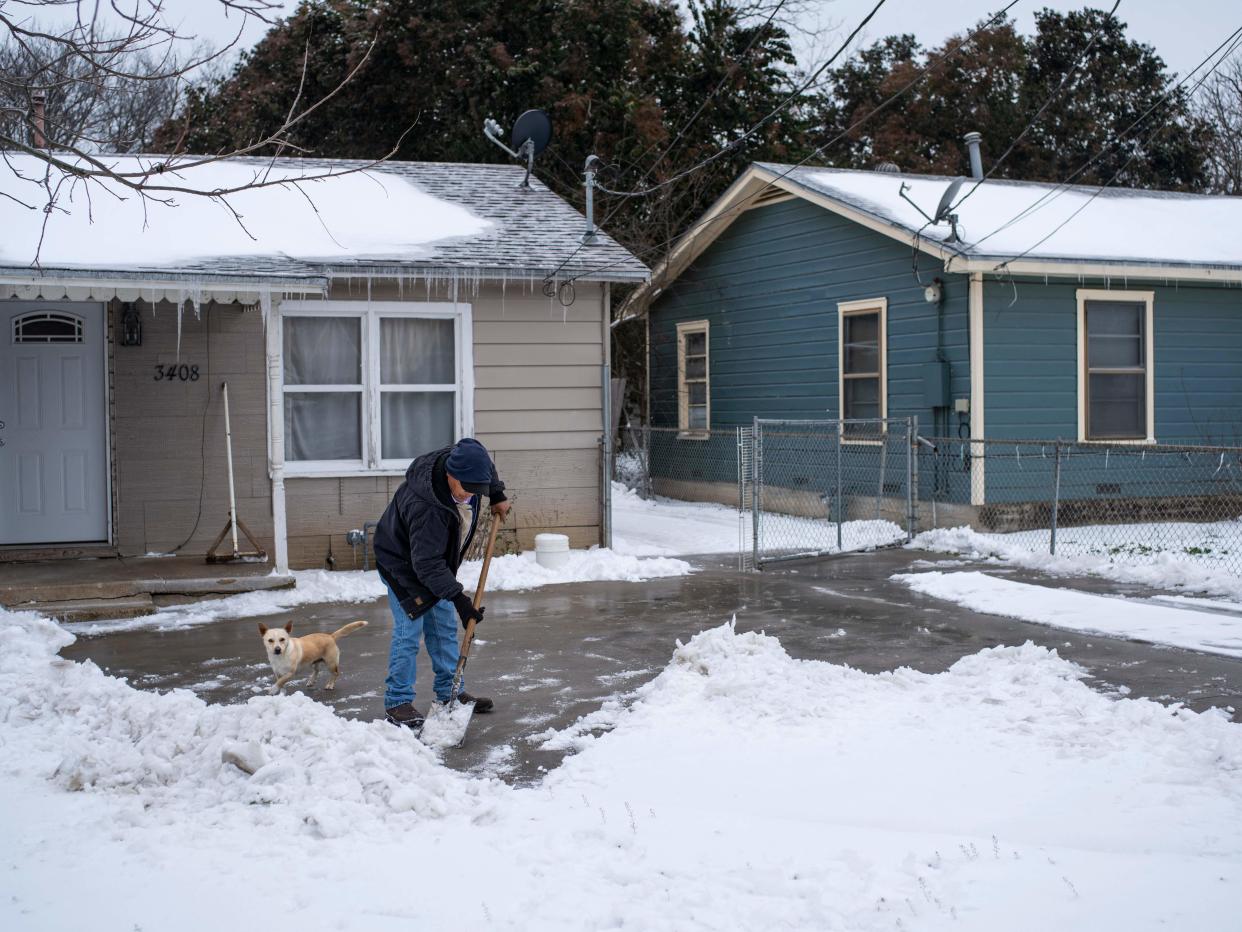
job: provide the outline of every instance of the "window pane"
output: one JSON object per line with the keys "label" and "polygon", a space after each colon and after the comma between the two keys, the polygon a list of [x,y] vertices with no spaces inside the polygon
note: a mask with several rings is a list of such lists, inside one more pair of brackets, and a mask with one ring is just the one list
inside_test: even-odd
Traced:
{"label": "window pane", "polygon": [[1088,339],[1088,368],[1134,368],[1143,366],[1143,336],[1142,329],[1145,310],[1144,305],[1098,302],[1088,302],[1086,312]]}
{"label": "window pane", "polygon": [[843,318],[844,326],[844,372],[879,372],[879,313],[869,314],[848,315]]}
{"label": "window pane", "polygon": [[382,318],[380,324],[381,379],[384,384],[456,384],[454,321],[448,319]]}
{"label": "window pane", "polygon": [[706,377],[707,371],[707,362],[705,357],[687,357],[685,361],[685,378],[690,379],[701,379]]}
{"label": "window pane", "polygon": [[697,383],[691,383],[687,385],[688,393],[688,400],[690,405],[705,405],[707,402],[707,383],[699,382]]}
{"label": "window pane", "polygon": [[308,460],[361,460],[361,392],[316,392],[312,393],[286,393],[284,397],[285,413],[286,454],[289,461]]}
{"label": "window pane", "polygon": [[859,378],[844,380],[844,415],[845,419],[877,418],[881,416],[880,405],[879,378]]}
{"label": "window pane", "polygon": [[357,318],[285,317],[283,323],[284,376],[286,385],[361,385],[361,320]]}
{"label": "window pane", "polygon": [[411,460],[422,454],[451,444],[456,440],[454,422],[455,392],[383,392],[381,402],[381,454],[384,459]]}
{"label": "window pane", "polygon": [[696,332],[688,333],[684,335],[686,355],[705,355],[707,351],[706,346],[706,332]]}
{"label": "window pane", "polygon": [[1144,438],[1146,434],[1145,374],[1092,374],[1089,378],[1089,438],[1094,439],[1117,438]]}
{"label": "window pane", "polygon": [[707,420],[707,410],[705,406],[690,406],[688,409],[688,429],[705,429],[708,427]]}

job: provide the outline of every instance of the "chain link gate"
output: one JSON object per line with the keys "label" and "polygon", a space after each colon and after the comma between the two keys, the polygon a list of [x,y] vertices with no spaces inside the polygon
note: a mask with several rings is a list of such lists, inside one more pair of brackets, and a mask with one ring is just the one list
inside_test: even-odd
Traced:
{"label": "chain link gate", "polygon": [[738,429],[739,513],[749,521],[749,535],[741,531],[742,568],[758,568],[771,563],[902,545],[913,537],[916,529],[918,459],[913,450],[917,435],[917,418],[872,420],[791,420],[755,419],[752,427]]}

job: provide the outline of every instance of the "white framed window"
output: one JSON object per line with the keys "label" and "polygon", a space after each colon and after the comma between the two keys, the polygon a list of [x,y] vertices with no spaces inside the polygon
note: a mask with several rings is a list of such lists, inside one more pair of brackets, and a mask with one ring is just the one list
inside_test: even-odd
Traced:
{"label": "white framed window", "polygon": [[887,298],[881,298],[838,303],[838,330],[839,416],[842,421],[842,433],[844,437],[876,434],[876,429],[870,425],[852,422],[887,418],[887,345],[886,334]]}
{"label": "white framed window", "polygon": [[286,473],[344,475],[365,472],[403,472],[417,456],[473,433],[473,370],[471,306],[436,302],[288,301],[281,306],[282,382]]}
{"label": "white framed window", "polygon": [[705,320],[678,323],[677,328],[678,389],[679,430],[681,439],[707,439],[710,435],[710,373],[709,350],[709,323]]}
{"label": "white framed window", "polygon": [[1083,442],[1095,441],[1154,442],[1153,292],[1079,289],[1077,293],[1078,327],[1078,439]]}

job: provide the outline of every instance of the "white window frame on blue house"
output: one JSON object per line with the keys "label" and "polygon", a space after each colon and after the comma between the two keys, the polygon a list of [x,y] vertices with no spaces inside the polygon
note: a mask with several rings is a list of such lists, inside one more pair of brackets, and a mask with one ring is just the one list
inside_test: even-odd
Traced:
{"label": "white window frame on blue house", "polygon": [[[361,449],[359,459],[325,460],[296,460],[285,456],[284,473],[287,477],[314,476],[401,475],[410,465],[407,459],[387,459],[382,456],[382,396],[387,390],[454,392],[454,436],[449,442],[474,433],[474,373],[472,307],[469,303],[324,300],[283,301],[280,307],[280,327],[289,318],[306,317],[358,318],[360,322],[361,383],[341,386],[284,385],[283,333],[277,343],[282,349],[280,384],[282,417],[284,410],[284,398],[287,394],[311,391],[358,391],[361,408]],[[454,321],[455,383],[430,385],[380,385],[380,342],[381,320],[387,318],[448,319]]]}
{"label": "white window frame on blue house", "polygon": [[[1155,443],[1155,401],[1154,386],[1155,378],[1154,339],[1154,291],[1093,289],[1077,289],[1077,395],[1078,441],[1082,443]],[[1093,438],[1088,436],[1090,427],[1087,340],[1087,302],[1098,303],[1144,304],[1143,327],[1143,339],[1145,402],[1145,436],[1130,438]]]}
{"label": "white window frame on blue house", "polygon": [[[710,348],[710,326],[707,320],[678,322],[676,329],[677,344],[678,439],[705,440],[710,439],[711,431]],[[702,332],[704,339],[704,375],[701,379],[688,380],[686,372],[686,337]],[[704,427],[694,427],[690,425],[689,381],[696,383],[701,381],[705,388],[705,412]]]}
{"label": "white window frame on blue house", "polygon": [[883,440],[864,438],[849,438],[845,421],[847,414],[845,410],[845,384],[847,379],[845,371],[845,345],[844,334],[846,317],[868,314],[878,314],[878,354],[879,410],[881,419],[887,419],[887,296],[838,303],[838,327],[837,332],[838,354],[838,417],[842,439],[845,443],[878,444]]}

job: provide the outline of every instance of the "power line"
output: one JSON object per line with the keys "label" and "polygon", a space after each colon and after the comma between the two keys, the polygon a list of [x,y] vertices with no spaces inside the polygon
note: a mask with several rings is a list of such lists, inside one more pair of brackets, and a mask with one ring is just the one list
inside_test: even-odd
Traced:
{"label": "power line", "polygon": [[[925,77],[1005,16],[1020,0],[1011,0],[1004,7],[969,33],[956,45],[922,67],[910,81],[853,123],[766,183],[747,200],[749,202],[822,153],[827,148],[846,136],[899,99]],[[635,258],[649,255],[683,239],[698,228],[717,221],[747,208],[748,204],[740,204],[720,214],[700,219],[679,234],[633,254]],[[616,260],[578,273],[570,280],[575,281],[588,275],[607,270],[627,260]]]}
{"label": "power line", "polygon": [[[1139,154],[1140,150],[1136,149],[1102,186],[1091,193],[1089,197],[1074,211],[1048,233],[1020,253],[996,265],[993,271],[998,271],[1023,258],[1057,233],[1072,221],[1124,172]],[[1216,63],[1212,65],[1196,83],[1195,92],[1211,76],[1242,42],[1242,26],[1229,36],[1230,37],[1189,73],[1187,77],[1197,71],[1219,51],[1231,42],[1232,46],[1224,53]],[[1160,125],[1153,129],[1144,140],[1144,144],[1148,143],[1167,127],[1167,125]],[[1068,182],[1064,182],[1059,186],[1061,194],[1068,189]],[[1107,151],[1106,147],[1093,161],[1097,160]],[[1088,162],[1078,172],[1084,171],[1092,162]],[[1154,109],[1155,105],[1148,110],[1148,114]],[[988,236],[999,232],[999,228]],[[1113,143],[1119,142],[1120,138]],[[1184,82],[1179,82],[1178,86]]]}
{"label": "power line", "polygon": [[[1109,143],[1060,182],[1031,204],[992,231],[971,244],[972,249],[1046,206],[1068,190],[1073,181],[1102,159],[1113,149],[1124,140],[1159,107],[1223,50],[1229,47],[1220,58],[1196,83],[1195,90],[1229,57],[1242,41],[1242,27],[1239,27],[1123,130]],[[1115,180],[1138,155],[1137,149],[1091,199]],[[1158,126],[1147,138],[1152,138],[1166,127]],[[1025,255],[1040,244],[1037,243],[1020,255]]]}
{"label": "power line", "polygon": [[[809,79],[794,91],[774,109],[737,138],[698,163],[649,188],[628,192],[615,191],[596,184],[597,188],[607,194],[624,199],[641,198],[668,187],[734,151],[746,140],[803,94],[831,64],[835,62],[858,34],[870,21],[887,0],[878,0],[875,6],[851,33],[837,51],[819,66]],[[723,76],[717,86],[691,117],[666,150],[660,154],[639,180],[640,185],[667,155],[702,112],[708,102],[718,94],[732,73]],[[741,58],[747,56],[760,36],[765,33],[779,10],[787,0],[780,0],[761,28],[756,31]],[[545,282],[552,281],[585,246],[585,242],[578,245],[565,260],[545,278]],[[619,203],[604,218],[599,226],[604,228],[621,207]],[[636,162],[645,157],[645,151]]]}

